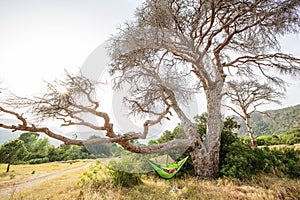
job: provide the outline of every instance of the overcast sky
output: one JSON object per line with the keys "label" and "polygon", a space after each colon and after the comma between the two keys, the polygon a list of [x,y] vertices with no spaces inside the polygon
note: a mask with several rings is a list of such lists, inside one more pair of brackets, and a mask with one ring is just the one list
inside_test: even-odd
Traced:
{"label": "overcast sky", "polygon": [[[71,71],[75,71],[79,69],[93,51],[107,39],[116,32],[117,27],[126,21],[132,19],[135,9],[141,2],[141,0],[25,0],[0,0],[0,67],[1,71],[0,76],[0,80],[3,86],[20,95],[26,95],[40,92],[43,84],[42,80],[48,81],[60,76],[64,73],[64,69]],[[300,82],[298,77],[298,80],[289,79],[290,85],[287,92],[287,98],[283,100],[283,106],[272,105],[267,108],[277,108],[294,105],[300,103],[300,96],[299,94]],[[283,50],[300,57],[300,35],[294,35],[285,38],[281,41]]]}
{"label": "overcast sky", "polygon": [[91,52],[111,35],[115,33],[117,27],[127,20],[132,19],[135,8],[139,2],[135,0],[35,0],[0,0],[0,68],[1,70],[0,79],[5,86],[14,92],[24,94],[39,91],[43,80],[50,80],[63,74],[65,68],[69,70],[80,68]]}

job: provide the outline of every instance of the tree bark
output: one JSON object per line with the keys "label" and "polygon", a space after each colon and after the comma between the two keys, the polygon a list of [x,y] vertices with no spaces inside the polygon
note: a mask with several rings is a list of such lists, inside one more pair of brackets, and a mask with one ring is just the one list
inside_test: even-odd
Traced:
{"label": "tree bark", "polygon": [[220,143],[217,143],[215,147],[213,148],[208,152],[206,152],[204,148],[196,148],[190,153],[193,163],[194,167],[195,175],[197,179],[213,179],[218,177],[219,167],[219,159],[220,147]]}
{"label": "tree bark", "polygon": [[6,171],[8,173],[10,169],[11,162],[9,160],[8,163]]}
{"label": "tree bark", "polygon": [[246,124],[248,133],[251,140],[251,144],[253,149],[256,149],[257,148],[257,144],[256,139],[255,139],[253,130],[250,123],[250,116],[248,115],[246,115]]}
{"label": "tree bark", "polygon": [[213,179],[218,176],[219,168],[220,143],[222,122],[221,113],[221,104],[222,96],[221,92],[223,87],[223,82],[218,82],[220,83],[213,85],[216,86],[205,91],[207,96],[207,110],[208,114],[207,125],[207,130],[206,137],[204,142],[205,146],[202,147],[198,146],[191,152],[191,155],[194,166],[195,172],[195,176],[199,179]]}

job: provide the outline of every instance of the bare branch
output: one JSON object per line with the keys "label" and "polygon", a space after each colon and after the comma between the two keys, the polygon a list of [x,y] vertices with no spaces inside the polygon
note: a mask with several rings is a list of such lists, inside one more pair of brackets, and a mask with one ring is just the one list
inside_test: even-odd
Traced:
{"label": "bare branch", "polygon": [[254,112],[258,112],[258,107],[265,104],[272,103],[270,102],[276,103],[280,103],[279,98],[283,98],[283,93],[278,91],[270,86],[266,84],[261,84],[256,80],[250,80],[248,81],[239,81],[241,82],[233,81],[228,83],[228,89],[227,87],[226,95],[230,100],[233,106],[229,105],[225,105],[225,107],[231,110],[237,114],[245,121],[248,131],[250,137],[254,148],[257,146],[256,141],[254,137],[254,132],[251,125],[251,116]]}
{"label": "bare branch", "polygon": [[[132,144],[128,141],[139,139],[144,139],[147,137],[150,127],[161,122],[164,119],[168,119],[167,115],[170,113],[171,104],[168,104],[163,112],[157,113],[151,112],[157,117],[152,120],[146,120],[144,123],[144,129],[143,133],[137,133],[133,132],[125,135],[118,135],[114,133],[113,125],[108,114],[104,112],[98,111],[100,104],[94,98],[95,83],[94,83],[81,75],[72,75],[67,72],[65,80],[61,81],[56,80],[54,84],[46,83],[49,89],[45,94],[40,97],[36,97],[33,99],[18,97],[14,95],[11,95],[10,101],[5,103],[7,106],[19,108],[29,108],[30,114],[43,120],[51,118],[63,121],[62,122],[61,126],[85,126],[97,131],[103,131],[106,133],[106,137],[92,140],[75,140],[55,133],[48,128],[44,127],[39,127],[33,124],[29,125],[26,118],[16,112],[0,107],[0,112],[14,116],[21,121],[21,124],[15,125],[6,125],[1,123],[0,127],[14,131],[21,131],[40,132],[44,133],[50,137],[57,139],[67,144],[84,145],[114,142],[119,144],[128,150],[139,153],[146,153],[157,152],[161,149],[165,150],[169,148],[177,148],[180,146],[190,144],[186,141],[179,140],[179,141],[166,144],[142,148]],[[96,117],[102,118],[104,122],[102,126],[99,126],[86,121],[82,114],[87,113]],[[142,107],[137,101],[135,105]]]}

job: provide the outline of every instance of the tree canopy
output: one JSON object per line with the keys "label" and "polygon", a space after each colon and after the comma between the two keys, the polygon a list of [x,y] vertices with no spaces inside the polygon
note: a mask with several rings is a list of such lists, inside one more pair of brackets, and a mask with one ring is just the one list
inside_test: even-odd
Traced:
{"label": "tree canopy", "polygon": [[27,156],[28,152],[25,146],[23,141],[18,139],[14,139],[16,140],[12,140],[6,143],[0,147],[0,153],[1,163],[6,162],[4,163],[8,163],[7,169],[6,172],[9,172],[10,166],[10,164],[14,163],[15,161],[19,161],[24,159]]}

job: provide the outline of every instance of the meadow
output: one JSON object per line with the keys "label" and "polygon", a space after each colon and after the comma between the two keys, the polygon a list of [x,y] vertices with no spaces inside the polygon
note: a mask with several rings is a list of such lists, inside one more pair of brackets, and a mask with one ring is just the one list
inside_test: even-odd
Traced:
{"label": "meadow", "polygon": [[[101,160],[99,164],[95,164],[94,160],[83,160],[72,163],[63,162],[31,165],[13,165],[10,173],[1,173],[0,178],[1,190],[4,187],[14,187],[15,183],[30,181],[35,177],[52,174],[57,172],[92,164],[93,166],[84,168],[71,172],[65,173],[59,176],[44,180],[40,183],[29,188],[21,190],[18,192],[13,192],[5,196],[0,196],[0,199],[76,199],[80,200],[101,199],[112,199],[116,200],[123,199],[176,199],[180,200],[185,199],[205,199],[251,199],[255,200],[260,199],[300,199],[300,180],[296,179],[280,178],[273,176],[262,174],[255,176],[248,180],[243,180],[224,178],[220,178],[216,180],[197,180],[193,177],[183,175],[169,180],[160,179],[156,174],[152,173],[145,175],[141,175],[142,182],[130,187],[124,187],[120,185],[115,185],[108,179],[110,178],[106,173],[106,168]],[[89,174],[94,174],[98,165],[97,180],[91,178],[87,178]],[[0,171],[5,171],[5,165],[0,165]],[[95,187],[95,180],[97,183]]]}

